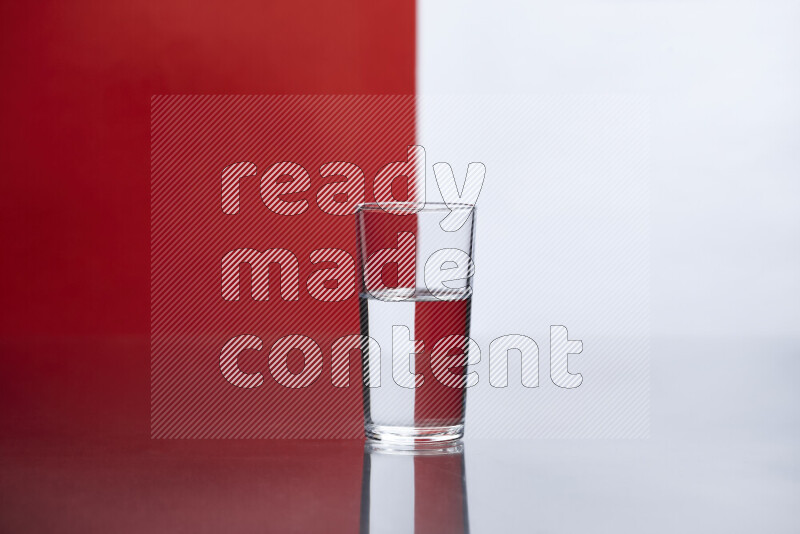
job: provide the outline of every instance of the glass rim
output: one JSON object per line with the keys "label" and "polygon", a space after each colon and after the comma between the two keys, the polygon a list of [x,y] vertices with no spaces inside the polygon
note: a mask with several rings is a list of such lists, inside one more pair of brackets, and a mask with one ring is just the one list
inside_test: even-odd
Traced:
{"label": "glass rim", "polygon": [[376,202],[362,203],[356,205],[356,211],[398,211],[421,212],[452,211],[467,211],[476,209],[475,204],[461,203],[455,203],[447,204],[443,202],[407,202],[395,202],[385,203],[382,205]]}

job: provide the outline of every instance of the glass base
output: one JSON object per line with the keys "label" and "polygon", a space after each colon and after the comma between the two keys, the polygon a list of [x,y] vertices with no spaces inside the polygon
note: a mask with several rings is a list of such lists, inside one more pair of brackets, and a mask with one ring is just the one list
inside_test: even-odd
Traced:
{"label": "glass base", "polygon": [[365,427],[366,436],[369,440],[392,446],[416,446],[435,445],[462,439],[464,431],[464,424],[448,426],[432,427],[411,427],[378,425],[367,423]]}

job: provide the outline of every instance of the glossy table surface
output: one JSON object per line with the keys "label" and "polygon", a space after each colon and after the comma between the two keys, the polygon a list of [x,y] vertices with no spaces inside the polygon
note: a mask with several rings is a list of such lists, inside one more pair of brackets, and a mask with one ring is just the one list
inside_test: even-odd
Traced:
{"label": "glossy table surface", "polygon": [[[686,340],[655,340],[651,360],[651,438],[642,440],[470,440],[468,432],[461,448],[446,454],[415,456],[369,451],[363,441],[150,440],[145,433],[111,422],[119,411],[134,410],[122,404],[95,413],[103,431],[78,435],[57,424],[60,413],[35,413],[36,405],[27,405],[28,414],[3,414],[6,427],[17,424],[20,432],[6,432],[0,445],[0,530],[7,532],[656,532],[797,532],[800,528],[800,401],[794,381],[800,369],[799,344],[789,341]],[[23,416],[47,420],[49,431],[23,425]],[[10,389],[4,395],[19,406],[21,390]],[[134,342],[126,350],[138,354],[147,347]],[[147,382],[137,391],[147,400]],[[96,351],[110,350],[111,346],[98,344]],[[20,350],[5,346],[6,355]]]}

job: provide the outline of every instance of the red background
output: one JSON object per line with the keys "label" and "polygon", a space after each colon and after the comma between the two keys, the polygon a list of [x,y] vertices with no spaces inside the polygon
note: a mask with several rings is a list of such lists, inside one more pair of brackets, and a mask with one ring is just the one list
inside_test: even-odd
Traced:
{"label": "red background", "polygon": [[150,99],[153,94],[414,94],[414,3],[364,0],[267,2],[251,1],[200,2],[185,0],[74,0],[67,2],[0,2],[0,89],[0,158],[4,174],[1,212],[3,239],[2,270],[0,414],[0,530],[12,532],[177,532],[264,531],[283,532],[354,531],[358,527],[363,449],[361,442],[268,441],[150,441],[149,257]]}
{"label": "red background", "polygon": [[156,94],[412,94],[414,90],[414,3],[363,0],[270,2],[251,1],[201,2],[171,0],[132,2],[115,1],[9,2],[2,3],[2,143],[2,167],[5,173],[2,201],[3,235],[1,331],[4,368],[2,383],[4,435],[69,436],[148,435],[149,399],[149,120],[150,96]]}
{"label": "red background", "polygon": [[[311,263],[314,250],[339,249],[356,258],[355,214],[331,215],[318,207],[329,198],[322,185],[342,177],[321,177],[319,170],[326,162],[347,161],[358,165],[366,177],[362,192],[351,191],[347,202],[373,201],[373,177],[389,162],[406,158],[406,146],[414,144],[415,106],[412,95],[236,96],[156,97],[153,104],[151,185],[151,436],[158,438],[288,438],[359,439],[364,433],[360,350],[349,353],[349,387],[334,387],[331,348],[337,338],[359,334],[359,309],[355,290],[342,301],[324,301],[312,296],[311,273],[330,278],[334,263]],[[296,298],[283,291],[294,282],[289,262],[268,268],[269,299],[254,300],[250,292],[263,280],[255,267],[238,267],[239,299],[223,300],[221,288],[221,261],[231,250],[283,250],[300,272]],[[292,161],[308,174],[308,190],[284,195],[301,214],[276,213],[275,202],[264,201],[259,193],[275,188],[275,182],[265,177],[274,163]],[[237,367],[244,373],[261,373],[265,378],[257,388],[234,387],[220,373],[220,352],[228,341],[241,335],[256,336],[263,344],[261,350],[247,350],[236,355]],[[259,168],[256,175],[239,179],[240,210],[234,215],[221,210],[221,173],[229,164],[249,160]],[[301,335],[311,346],[288,353],[285,368],[272,348],[286,335]],[[294,390],[276,381],[286,367],[312,380],[303,387]],[[354,261],[346,275],[355,287]]]}

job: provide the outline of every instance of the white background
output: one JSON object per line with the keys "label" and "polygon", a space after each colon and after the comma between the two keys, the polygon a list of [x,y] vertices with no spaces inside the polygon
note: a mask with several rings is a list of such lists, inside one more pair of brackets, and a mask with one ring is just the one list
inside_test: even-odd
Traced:
{"label": "white background", "polygon": [[[502,103],[504,95],[643,95],[650,102],[650,194],[651,315],[653,336],[797,338],[800,328],[800,107],[800,2],[736,2],[574,1],[540,2],[421,0],[418,17],[418,94],[489,94]],[[493,190],[493,203],[504,202],[513,212],[513,223],[535,229],[536,210],[525,211],[519,201],[534,202],[539,192],[550,185],[554,177],[519,168],[518,172],[498,175],[487,162],[487,186]],[[509,220],[481,217],[478,224],[476,291],[498,291],[500,275],[485,260],[500,253],[492,245],[506,245],[511,230],[520,245],[519,228],[509,229]],[[418,116],[423,146],[427,131],[444,128],[438,116],[423,105]],[[452,134],[463,137],[464,129],[481,127],[467,118],[476,110],[464,109],[464,122],[452,124]],[[493,311],[498,321],[510,320],[526,310],[499,308]],[[520,144],[507,129],[508,138],[491,140],[520,150]],[[448,159],[428,146],[429,163]],[[467,163],[451,161],[462,177]],[[524,148],[537,150],[534,142]],[[486,198],[478,200],[479,212]]]}
{"label": "white background", "polygon": [[[800,92],[800,2],[752,1],[461,1],[421,0],[418,4],[418,93],[424,95],[462,94],[499,95],[641,95],[649,100],[649,260],[651,438],[632,441],[564,440],[499,441],[469,439],[472,404],[468,404],[465,458],[471,532],[513,532],[797,532],[798,470],[800,463],[800,397],[795,379],[800,368]],[[479,200],[476,292],[515,288],[496,265],[485,261],[489,252],[508,235],[507,220],[481,218],[481,207],[489,195]],[[494,194],[511,206],[534,197],[553,180],[549,175],[496,174],[488,167],[487,184],[502,181]],[[490,323],[514,322],[523,309],[495,306]],[[419,118],[422,135],[443,125],[423,104]],[[517,209],[514,220],[535,226],[535,212]],[[527,235],[514,228],[515,243]],[[452,128],[463,137],[463,123]]]}

